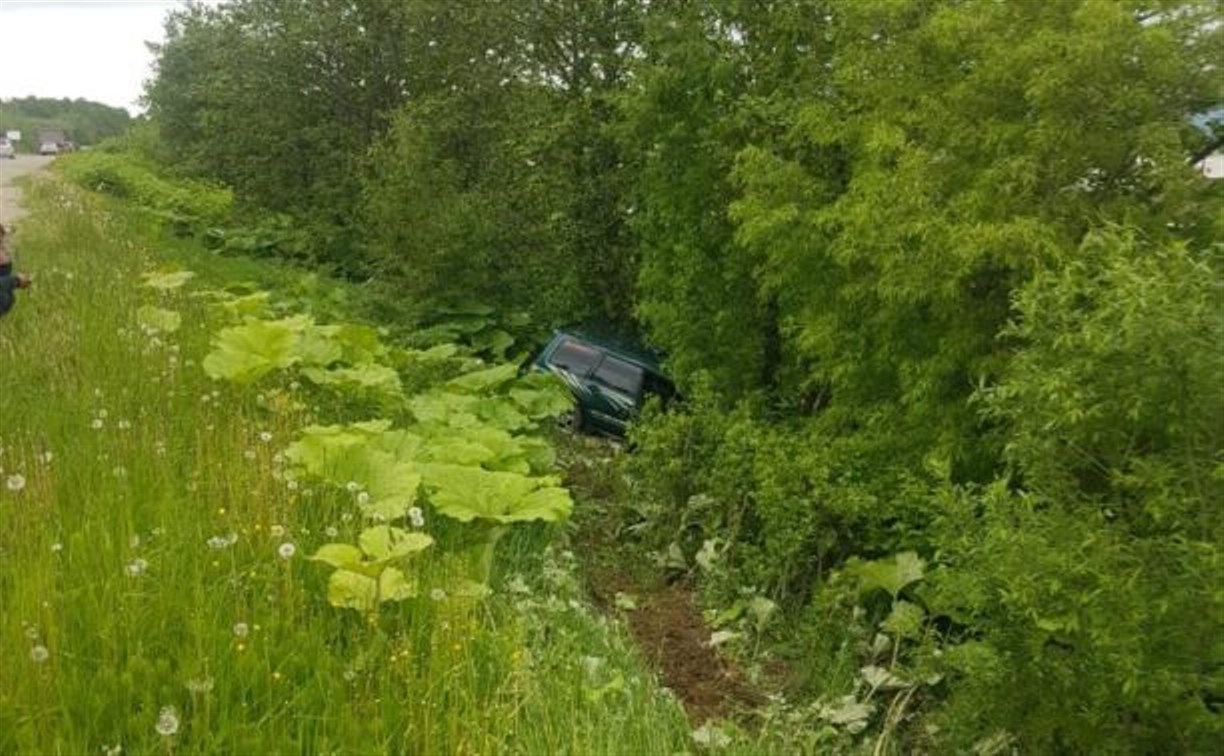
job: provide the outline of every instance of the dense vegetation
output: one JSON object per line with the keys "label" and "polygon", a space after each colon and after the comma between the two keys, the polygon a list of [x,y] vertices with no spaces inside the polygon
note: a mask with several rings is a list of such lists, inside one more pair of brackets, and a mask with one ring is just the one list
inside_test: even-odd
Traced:
{"label": "dense vegetation", "polygon": [[15,145],[19,150],[33,152],[40,146],[35,142],[39,128],[52,128],[64,130],[69,140],[85,145],[93,145],[105,139],[123,134],[132,122],[127,110],[81,99],[72,100],[66,99],[41,98],[31,96],[0,101],[0,134],[12,130],[21,131],[23,139]]}
{"label": "dense vegetation", "polygon": [[[543,0],[497,3],[237,0],[175,13],[148,94],[153,128],[126,143],[181,174],[230,187],[251,247],[395,288],[422,313],[472,300],[548,324],[594,317],[634,326],[664,351],[687,400],[680,410],[650,413],[636,428],[632,497],[621,510],[626,538],[669,568],[699,573],[709,603],[743,619],[739,653],[786,655],[813,707],[791,713],[825,729],[821,747],[898,743],[937,750],[1204,751],[1219,738],[1224,681],[1219,504],[1224,497],[1224,343],[1221,191],[1190,165],[1210,140],[1191,120],[1224,100],[1224,20],[1210,0],[1060,0],[1038,3],[985,0],[737,0],[721,3]],[[779,605],[782,621],[753,624],[748,606]]]}
{"label": "dense vegetation", "polygon": [[[665,696],[614,627],[584,601],[563,530],[546,525],[566,518],[572,503],[556,477],[546,417],[569,406],[568,394],[550,381],[517,377],[517,364],[487,360],[436,330],[415,343],[356,320],[361,298],[353,286],[262,261],[208,255],[198,241],[176,238],[149,192],[106,202],[56,179],[28,186],[31,210],[17,238],[20,263],[39,277],[0,329],[2,410],[0,449],[0,753],[214,753],[218,752],[569,753],[675,752],[689,733],[676,701]],[[211,211],[214,199],[195,187],[161,183],[177,197],[199,195],[179,210]],[[109,156],[81,152],[80,166]]]}

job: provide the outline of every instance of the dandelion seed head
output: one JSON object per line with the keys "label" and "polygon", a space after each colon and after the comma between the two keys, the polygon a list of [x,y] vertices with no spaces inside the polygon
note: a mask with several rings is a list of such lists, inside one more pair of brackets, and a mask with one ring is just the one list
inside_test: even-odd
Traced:
{"label": "dandelion seed head", "polygon": [[30,653],[30,657],[33,662],[39,664],[46,662],[50,655],[48,650],[43,644],[38,644],[31,647]]}
{"label": "dandelion seed head", "polygon": [[232,627],[232,631],[236,638],[244,638],[248,636],[249,632],[249,625],[245,622],[237,622]]}
{"label": "dandelion seed head", "polygon": [[269,529],[269,533],[272,537],[279,538],[283,536],[285,532],[284,527],[280,525],[272,525]]}
{"label": "dandelion seed head", "polygon": [[292,558],[296,552],[296,546],[291,542],[285,542],[278,547],[277,552],[280,558],[284,560],[288,560]]}
{"label": "dandelion seed head", "polygon": [[407,514],[412,526],[416,528],[423,528],[425,523],[423,512],[419,507],[413,506],[408,509]]}
{"label": "dandelion seed head", "polygon": [[370,498],[369,494],[364,491],[358,493],[356,499],[358,504],[362,505],[368,503]]}
{"label": "dandelion seed head", "polygon": [[330,538],[338,537],[339,533],[338,529],[333,526],[328,526],[325,530],[325,534]]}
{"label": "dandelion seed head", "polygon": [[9,476],[6,480],[6,486],[8,490],[15,493],[23,490],[26,485],[26,479],[20,474],[16,473]]}
{"label": "dandelion seed head", "polygon": [[259,433],[259,438],[261,442],[266,443],[271,442],[273,438],[273,434],[267,431],[263,431]]}
{"label": "dandelion seed head", "polygon": [[430,593],[430,598],[435,601],[443,601],[448,597],[444,589],[438,588],[433,588]]}
{"label": "dandelion seed head", "polygon": [[148,566],[148,562],[141,558],[136,558],[127,564],[126,569],[127,574],[132,577],[138,577],[144,574],[147,570]]}
{"label": "dandelion seed head", "polygon": [[101,430],[104,426],[104,420],[96,418],[90,422],[90,427],[95,430]]}
{"label": "dandelion seed head", "polygon": [[356,481],[350,480],[344,487],[351,493],[355,493],[359,491],[361,487]]}
{"label": "dandelion seed head", "polygon": [[172,736],[178,732],[180,723],[176,709],[171,706],[166,706],[160,711],[158,719],[155,726],[156,731],[161,735],[165,737]]}

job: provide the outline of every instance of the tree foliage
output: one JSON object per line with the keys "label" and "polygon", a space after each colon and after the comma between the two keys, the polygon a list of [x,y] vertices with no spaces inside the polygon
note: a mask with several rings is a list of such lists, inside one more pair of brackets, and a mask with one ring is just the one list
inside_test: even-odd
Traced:
{"label": "tree foliage", "polygon": [[[392,283],[416,306],[460,312],[471,300],[552,323],[592,317],[634,322],[666,354],[688,406],[638,422],[635,462],[647,520],[632,531],[676,565],[698,557],[712,600],[740,600],[744,584],[769,593],[825,651],[799,660],[819,679],[873,636],[865,662],[866,699],[817,679],[826,721],[887,737],[900,726],[914,744],[989,751],[1017,740],[1026,750],[1206,750],[1217,729],[1224,651],[1200,640],[1220,630],[1218,505],[1224,474],[1220,271],[1221,191],[1190,165],[1211,143],[1194,119],[1224,101],[1224,28],[1217,3],[1177,0],[823,0],[442,2],[237,0],[219,8],[194,7],[175,13],[147,97],[164,147],[179,170],[230,184],[240,201],[281,212],[315,233],[313,256]],[[417,419],[486,472],[454,483],[526,502],[535,492],[498,489],[505,474],[530,472],[536,450],[508,446],[502,436],[465,437],[462,425],[479,420],[512,429],[530,421],[527,406],[455,392],[415,399]],[[378,375],[327,375],[321,379],[377,382]]]}

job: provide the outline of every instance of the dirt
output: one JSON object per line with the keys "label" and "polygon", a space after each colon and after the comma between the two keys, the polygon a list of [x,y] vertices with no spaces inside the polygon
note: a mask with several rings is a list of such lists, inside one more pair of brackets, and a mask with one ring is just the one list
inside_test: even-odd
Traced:
{"label": "dirt", "polygon": [[695,603],[692,593],[684,585],[665,585],[653,588],[636,584],[626,576],[605,570],[589,575],[591,591],[605,611],[616,611],[615,596],[619,592],[635,597],[638,608],[624,612],[630,632],[643,656],[659,671],[664,685],[674,692],[694,725],[713,719],[728,718],[736,712],[764,704],[764,697],[747,684],[737,667],[723,658],[709,644],[711,633]]}
{"label": "dirt", "polygon": [[0,223],[7,228],[11,226],[23,216],[24,212],[20,205],[21,191],[13,182],[21,176],[40,170],[50,163],[53,158],[28,155],[19,155],[14,159],[0,159]]}
{"label": "dirt", "polygon": [[[576,496],[576,551],[580,554],[590,595],[603,611],[623,618],[640,652],[682,704],[694,727],[712,719],[730,718],[765,703],[765,697],[749,684],[735,663],[722,657],[710,644],[711,631],[704,620],[692,588],[683,581],[670,582],[617,534],[618,507],[631,495],[611,460],[622,451],[605,443],[582,436],[571,440],[564,450],[567,483]],[[631,596],[637,608],[630,609],[617,606],[617,593]]]}

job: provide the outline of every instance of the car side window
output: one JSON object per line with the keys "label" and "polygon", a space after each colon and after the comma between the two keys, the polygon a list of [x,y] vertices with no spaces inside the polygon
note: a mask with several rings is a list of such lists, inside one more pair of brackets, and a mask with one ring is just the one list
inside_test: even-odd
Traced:
{"label": "car side window", "polygon": [[558,346],[549,359],[549,363],[555,367],[565,370],[578,376],[585,376],[593,365],[598,362],[600,354],[597,350],[579,343],[571,339],[567,339]]}
{"label": "car side window", "polygon": [[597,382],[616,391],[632,396],[637,396],[641,391],[644,379],[644,372],[642,368],[609,355],[605,357],[596,370],[593,377]]}

